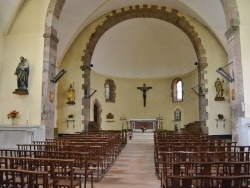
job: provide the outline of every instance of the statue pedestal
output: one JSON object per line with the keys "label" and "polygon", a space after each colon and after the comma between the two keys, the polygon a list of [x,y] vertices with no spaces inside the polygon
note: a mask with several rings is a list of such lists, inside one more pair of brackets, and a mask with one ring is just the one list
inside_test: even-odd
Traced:
{"label": "statue pedestal", "polygon": [[44,141],[45,139],[45,126],[25,126],[5,125],[0,125],[0,149],[17,149],[17,145],[15,144],[30,144],[34,141]]}
{"label": "statue pedestal", "polygon": [[24,95],[28,95],[29,94],[28,90],[24,89],[15,89],[15,91],[13,91],[13,94]]}
{"label": "statue pedestal", "polygon": [[215,97],[215,99],[213,100],[218,101],[225,101],[225,98],[223,97]]}

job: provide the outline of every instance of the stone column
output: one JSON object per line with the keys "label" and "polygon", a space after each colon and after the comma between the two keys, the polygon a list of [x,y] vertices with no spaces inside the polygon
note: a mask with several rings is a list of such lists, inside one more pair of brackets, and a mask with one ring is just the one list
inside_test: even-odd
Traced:
{"label": "stone column", "polygon": [[[208,106],[208,99],[206,99],[205,94],[203,95],[199,95],[199,118],[200,124],[202,131],[204,134],[208,134],[208,127],[206,125],[206,121],[208,118],[208,112],[206,110],[206,106]],[[197,66],[198,70],[198,84],[201,85],[205,85],[207,84],[207,80],[205,80],[205,72],[206,74],[205,68],[207,65],[206,61],[202,61],[202,59],[201,59]],[[205,91],[202,92],[207,92],[207,88],[204,87]]]}
{"label": "stone column", "polygon": [[228,29],[225,35],[227,37],[228,45],[228,63],[231,63],[229,67],[231,75],[233,73],[234,78],[234,82],[230,83],[230,91],[231,95],[230,100],[231,100],[232,122],[232,137],[233,141],[235,141],[239,142],[239,126],[242,126],[240,122],[244,122],[240,119],[245,116],[244,108],[242,108],[242,104],[244,104],[244,94],[242,70],[241,52],[240,47],[240,40],[239,27],[237,26],[232,26],[232,27]]}
{"label": "stone column", "polygon": [[44,53],[43,66],[42,87],[42,107],[41,118],[41,122],[45,127],[45,132],[46,138],[54,138],[54,115],[55,105],[56,99],[51,100],[50,96],[52,95],[56,96],[55,93],[55,84],[51,82],[51,79],[55,76],[57,72],[56,67],[56,60],[57,44],[59,41],[57,37],[57,33],[55,29],[52,27],[48,27],[48,29],[43,36],[44,36]]}
{"label": "stone column", "polygon": [[90,86],[90,75],[91,69],[90,62],[91,56],[87,55],[88,53],[85,52],[85,55],[82,60],[83,60],[83,66],[80,68],[82,69],[84,73],[83,75],[84,81],[84,85],[83,83],[82,88],[84,91],[84,95],[82,99],[82,102],[83,108],[81,112],[84,118],[83,122],[80,122],[84,124],[84,130],[88,130],[88,126],[90,121]]}

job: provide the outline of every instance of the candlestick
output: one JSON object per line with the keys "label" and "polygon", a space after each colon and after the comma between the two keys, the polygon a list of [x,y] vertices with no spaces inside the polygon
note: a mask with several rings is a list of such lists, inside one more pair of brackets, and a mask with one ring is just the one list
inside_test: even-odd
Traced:
{"label": "candlestick", "polygon": [[26,114],[27,112],[26,116],[27,114],[26,121],[27,125],[28,125],[29,115],[29,111],[27,107],[27,111]]}

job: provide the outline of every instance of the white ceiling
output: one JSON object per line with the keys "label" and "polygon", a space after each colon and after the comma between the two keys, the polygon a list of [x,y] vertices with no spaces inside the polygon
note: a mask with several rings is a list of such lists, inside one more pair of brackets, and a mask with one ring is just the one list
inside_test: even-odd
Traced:
{"label": "white ceiling", "polygon": [[[123,77],[161,77],[170,76],[173,74],[184,74],[195,67],[191,66],[196,59],[193,48],[190,45],[190,41],[184,36],[182,32],[171,25],[158,20],[146,19],[132,19],[132,20],[121,23],[106,32],[99,42],[95,50],[92,63],[94,64],[93,70],[104,74]],[[226,31],[226,24],[223,9],[220,0],[67,0],[62,11],[58,27],[58,37],[59,39],[57,57],[58,63],[60,63],[65,53],[75,38],[85,27],[96,19],[113,10],[134,5],[143,4],[163,6],[176,9],[194,18],[202,23],[214,33],[224,47],[226,46],[226,40],[224,34]],[[7,35],[10,28],[20,8],[26,0],[0,0],[0,30],[3,35]],[[173,49],[168,51],[164,50],[169,44],[173,44]],[[180,41],[186,45],[185,49],[177,45]],[[176,54],[177,48],[179,52]],[[179,67],[177,71],[175,67]]]}
{"label": "white ceiling", "polygon": [[[125,21],[113,27],[103,35],[98,42],[93,55],[91,63],[94,65],[93,70],[102,74],[112,75],[117,77],[134,78],[155,78],[168,77],[186,74],[190,72],[196,68],[193,62],[197,61],[196,55],[190,39],[186,36],[182,30],[171,24],[157,19],[149,18],[138,18]],[[179,68],[185,65],[185,69]]]}

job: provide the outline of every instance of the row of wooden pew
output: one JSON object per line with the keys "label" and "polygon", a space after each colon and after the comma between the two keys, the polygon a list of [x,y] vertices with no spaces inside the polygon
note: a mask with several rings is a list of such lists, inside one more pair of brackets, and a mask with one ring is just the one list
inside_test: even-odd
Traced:
{"label": "row of wooden pew", "polygon": [[196,187],[223,187],[227,188],[232,187],[248,187],[250,178],[250,152],[249,150],[250,146],[237,146],[237,143],[229,140],[220,140],[210,136],[196,133],[182,134],[164,131],[159,131],[154,133],[154,152],[155,170],[156,174],[161,181],[161,187],[165,188],[174,187],[183,187],[187,188]]}
{"label": "row of wooden pew", "polygon": [[[60,137],[56,139],[48,139],[44,141],[35,142],[31,144],[17,144],[18,148],[17,150],[4,149],[0,150],[1,177],[3,180],[3,187],[12,187],[14,184],[19,186],[23,184],[31,185],[27,187],[34,187],[38,186],[45,187],[81,187],[82,179],[84,179],[84,188],[86,188],[88,179],[91,178],[91,188],[93,188],[93,181],[98,181],[102,178],[115,161],[124,146],[122,139],[122,132],[117,131],[103,132],[104,131],[87,134],[78,134]],[[37,173],[37,176],[30,175],[29,171],[41,172],[41,174]],[[14,178],[8,174],[18,173],[18,178]],[[46,177],[48,181],[43,181]],[[33,181],[28,181],[28,179],[33,179]],[[22,179],[23,176],[27,177]]]}
{"label": "row of wooden pew", "polygon": [[[73,167],[74,159],[59,159],[37,158],[32,158],[24,157],[26,158],[18,157],[0,157],[1,163],[1,169],[4,169],[1,179],[4,179],[1,183],[3,187],[12,187],[9,185],[14,185],[14,187],[21,187],[26,184],[31,185],[29,184],[35,185],[31,187],[37,186],[54,187],[81,187],[81,183],[80,179],[74,179],[74,171]],[[44,175],[40,176],[41,174],[38,173],[37,176],[32,176],[26,171],[43,172],[47,172],[47,181],[44,180]],[[12,173],[9,174],[8,170],[12,170]],[[13,174],[14,172],[15,176],[10,176]],[[17,170],[16,172],[13,170]],[[26,174],[26,179],[25,177]]]}

